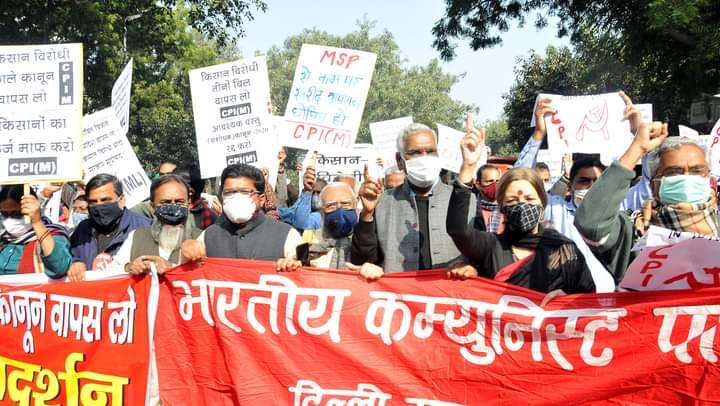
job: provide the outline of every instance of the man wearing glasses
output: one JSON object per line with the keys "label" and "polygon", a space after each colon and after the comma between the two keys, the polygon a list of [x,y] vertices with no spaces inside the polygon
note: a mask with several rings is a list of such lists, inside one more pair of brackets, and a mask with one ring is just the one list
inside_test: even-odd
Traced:
{"label": "man wearing glasses", "polygon": [[68,271],[68,276],[71,281],[84,280],[84,274],[86,270],[106,269],[112,262],[112,256],[119,250],[131,231],[150,224],[150,220],[143,216],[130,211],[125,206],[125,198],[121,182],[114,175],[104,174],[99,174],[90,179],[85,188],[88,204],[89,218],[78,225],[70,240],[70,247],[73,258],[73,262]]}
{"label": "man wearing glasses", "polygon": [[220,221],[206,229],[197,240],[188,240],[183,243],[181,251],[184,258],[190,261],[200,260],[205,257],[235,258],[276,261],[281,258],[296,258],[296,247],[303,243],[300,234],[289,225],[266,216],[262,210],[265,203],[265,179],[260,170],[248,165],[238,164],[226,167],[221,176],[223,215]]}

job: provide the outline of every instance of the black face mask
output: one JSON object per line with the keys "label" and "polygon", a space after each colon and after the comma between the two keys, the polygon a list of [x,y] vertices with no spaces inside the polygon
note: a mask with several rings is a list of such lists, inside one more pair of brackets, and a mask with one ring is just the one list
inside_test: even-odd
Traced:
{"label": "black face mask", "polygon": [[89,217],[93,224],[99,229],[105,229],[103,230],[112,229],[117,224],[123,213],[123,208],[120,208],[117,201],[113,202],[105,203],[89,206]]}
{"label": "black face mask", "polygon": [[166,225],[175,226],[179,225],[184,223],[188,216],[188,208],[177,204],[166,204],[160,206],[155,209],[155,215],[159,222]]}

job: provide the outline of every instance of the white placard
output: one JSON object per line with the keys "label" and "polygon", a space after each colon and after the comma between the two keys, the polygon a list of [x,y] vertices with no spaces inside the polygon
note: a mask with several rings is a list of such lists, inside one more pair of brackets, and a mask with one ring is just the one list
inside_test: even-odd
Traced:
{"label": "white placard", "polygon": [[633,135],[630,130],[629,121],[624,119],[625,104],[618,92],[604,94],[580,96],[567,96],[548,94],[539,94],[538,100],[545,97],[552,98],[551,106],[555,109],[555,113],[546,115],[545,119],[549,149],[554,153],[562,155],[566,153],[578,152],[587,153],[600,153],[614,158],[621,156],[633,140]]}
{"label": "white placard", "polygon": [[[370,176],[377,179],[382,178],[382,174],[374,173],[373,167],[377,167],[376,161],[378,157],[376,150],[372,144],[354,144],[351,148],[347,149],[327,148],[315,151],[315,160],[314,164],[317,178],[331,182],[336,176],[341,174],[354,176],[357,184],[363,181],[363,175],[366,163],[370,172]],[[312,165],[313,153],[309,152],[303,160],[303,171],[308,167]]]}
{"label": "white placard", "polygon": [[122,182],[127,207],[133,207],[149,197],[150,187],[150,181],[145,172],[120,125],[112,108],[107,108],[84,117],[84,130],[83,159],[85,170],[85,181],[98,174],[105,173],[116,176]]}
{"label": "white placard", "polygon": [[720,286],[720,242],[702,238],[696,238],[677,242],[670,245],[646,247],[629,266],[620,287],[637,290],[654,290],[695,289]]}
{"label": "white placard", "polygon": [[712,129],[710,133],[708,138],[711,156],[711,173],[717,176],[720,176],[720,118],[715,124]]}
{"label": "white placard", "polygon": [[111,93],[111,105],[117,117],[124,134],[127,134],[129,127],[130,102],[133,68],[133,59],[130,60],[123,70],[114,84]]}
{"label": "white placard", "polygon": [[699,132],[689,127],[682,125],[678,125],[679,133],[680,137],[696,138],[700,136]]}
{"label": "white placard", "polygon": [[341,147],[349,147],[355,143],[375,65],[376,54],[356,50],[304,44],[301,49],[284,117],[290,124],[284,138],[284,145],[304,149],[321,149],[328,146]]}
{"label": "white placard", "polygon": [[83,101],[83,59],[82,44],[60,44],[52,45],[0,46],[0,183],[29,183],[77,180],[81,178],[82,107]]}
{"label": "white placard", "polygon": [[455,173],[459,173],[463,161],[461,147],[461,141],[465,134],[464,132],[437,123],[438,133],[438,154],[442,162],[442,168],[446,169]]}
{"label": "white placard", "polygon": [[389,168],[397,165],[396,159],[397,145],[397,139],[403,129],[413,123],[412,115],[395,119],[371,123],[369,125],[372,142],[380,157],[383,161],[384,168]]}
{"label": "white placard", "polygon": [[536,162],[542,162],[548,165],[553,183],[562,176],[563,172],[562,167],[563,156],[552,152],[546,149],[539,149],[537,155]]}
{"label": "white placard", "polygon": [[258,143],[277,142],[270,136],[273,132],[273,119],[270,112],[270,91],[265,57],[260,56],[193,70],[190,71],[190,80],[193,110],[201,174],[204,179],[220,175],[225,167],[237,163],[252,164],[258,162]]}
{"label": "white placard", "polygon": [[646,104],[634,104],[635,108],[640,112],[641,117],[644,122],[652,122],[653,120],[653,111],[652,104],[648,103],[644,103]]}

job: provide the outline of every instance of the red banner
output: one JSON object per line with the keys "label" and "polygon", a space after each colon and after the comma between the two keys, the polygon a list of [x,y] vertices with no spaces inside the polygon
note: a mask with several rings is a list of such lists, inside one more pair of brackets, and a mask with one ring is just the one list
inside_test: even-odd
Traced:
{"label": "red banner", "polygon": [[125,275],[104,279],[73,283],[42,282],[42,274],[0,278],[0,340],[2,344],[0,355],[0,400],[1,404],[39,405],[145,405],[148,376],[149,342],[148,323],[148,305],[151,278],[132,278]]}
{"label": "red banner", "polygon": [[720,321],[720,289],[564,296],[540,308],[542,294],[485,279],[448,280],[443,271],[385,275],[379,282],[367,283],[349,272],[306,270],[277,274],[272,263],[232,260],[210,260],[203,266],[188,264],[169,272],[161,286],[159,311],[155,335],[162,402],[169,405],[205,404],[384,405],[575,404],[581,403],[646,404],[708,403],[720,400],[720,371],[717,365],[720,348],[715,332]]}

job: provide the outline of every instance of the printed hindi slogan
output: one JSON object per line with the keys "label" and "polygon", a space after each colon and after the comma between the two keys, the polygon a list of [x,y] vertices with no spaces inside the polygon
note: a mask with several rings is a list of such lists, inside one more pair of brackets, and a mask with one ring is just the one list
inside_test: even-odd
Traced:
{"label": "printed hindi slogan", "polygon": [[174,351],[158,359],[161,399],[170,404],[352,404],[385,405],[572,404],[609,400],[619,403],[698,403],[719,399],[717,356],[720,351],[716,330],[720,315],[720,289],[674,292],[643,292],[564,296],[541,308],[540,293],[480,278],[463,281],[448,280],[444,270],[386,275],[378,282],[366,283],[352,272],[307,270],[278,274],[273,263],[250,261],[210,259],[203,265],[188,264],[167,273],[160,291],[160,311],[155,339]]}
{"label": "printed hindi slogan", "polygon": [[86,181],[98,174],[105,173],[114,175],[122,182],[127,207],[133,207],[149,197],[150,191],[150,181],[136,155],[112,108],[107,108],[95,113],[85,116],[83,123],[84,128],[83,157]]}
{"label": "printed hindi slogan", "polygon": [[82,44],[60,44],[50,45],[0,46],[0,183],[32,183],[46,181],[79,180],[81,176],[80,156],[81,152],[83,87],[83,59]]}
{"label": "printed hindi slogan", "polygon": [[315,45],[303,44],[300,53],[284,117],[288,123],[284,144],[288,146],[307,150],[330,146],[347,147],[355,143],[376,60],[376,54],[355,50]]}
{"label": "printed hindi slogan", "polygon": [[266,59],[260,56],[193,70],[190,71],[190,80],[194,118],[201,174],[203,178],[219,176],[225,167],[235,164],[253,164],[259,162],[258,145],[274,141],[274,124],[270,109],[271,104]]}
{"label": "printed hindi slogan", "polygon": [[363,176],[365,165],[372,171],[371,176],[378,179],[383,173],[378,173],[376,160],[378,159],[377,151],[372,144],[355,144],[349,149],[326,148],[316,151],[314,155],[311,153],[307,154],[303,160],[303,170],[314,165],[317,178],[325,180],[327,182],[331,182],[339,175],[352,176],[355,180],[357,186],[363,181]]}
{"label": "printed hindi slogan", "polygon": [[78,405],[101,404],[106,405],[145,404],[149,366],[148,299],[152,283],[150,278],[133,278],[127,275],[74,283],[37,283],[37,275],[3,277],[0,283],[0,337],[3,344],[0,356],[0,403],[26,405]]}

